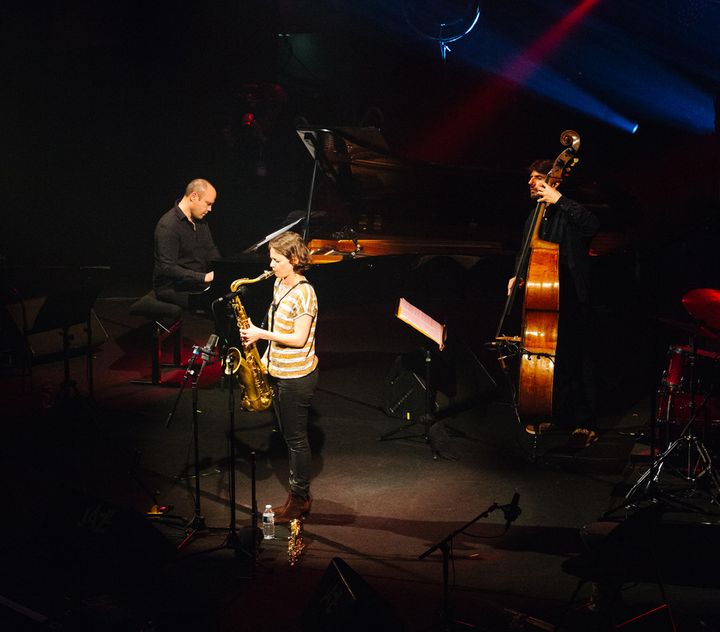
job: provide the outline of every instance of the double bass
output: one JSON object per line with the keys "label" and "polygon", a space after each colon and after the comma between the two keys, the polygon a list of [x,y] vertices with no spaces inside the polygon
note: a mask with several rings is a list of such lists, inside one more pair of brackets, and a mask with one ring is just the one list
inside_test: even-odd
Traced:
{"label": "double bass", "polygon": [[[560,313],[559,244],[543,240],[540,236],[540,228],[547,209],[547,203],[538,201],[532,215],[515,272],[515,281],[509,295],[496,333],[494,346],[498,349],[501,366],[506,370],[505,360],[512,356],[520,356],[517,391],[513,394],[516,417],[537,426],[551,420],[555,356],[557,344]],[[580,136],[574,130],[564,130],[560,137],[561,144],[566,147],[554,161],[552,167],[544,180],[555,189],[579,160],[576,155],[580,145]],[[504,322],[511,309],[516,296],[521,290],[524,294],[522,317],[522,332],[520,336],[503,336]]]}

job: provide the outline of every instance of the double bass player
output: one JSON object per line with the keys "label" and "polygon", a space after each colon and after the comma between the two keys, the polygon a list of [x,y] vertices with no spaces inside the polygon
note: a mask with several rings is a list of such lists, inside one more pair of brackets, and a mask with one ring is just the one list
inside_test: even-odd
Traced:
{"label": "double bass player", "polygon": [[[577,447],[586,447],[597,440],[595,383],[593,349],[594,341],[594,320],[590,300],[589,240],[598,231],[599,221],[595,214],[563,194],[546,181],[553,164],[553,160],[537,160],[530,165],[528,185],[531,199],[536,203],[543,203],[547,205],[539,230],[540,238],[548,242],[559,244],[558,268],[560,289],[558,330],[554,366],[552,422],[525,425],[525,430],[530,433],[550,431],[554,426],[569,431],[571,444]],[[532,212],[525,225],[525,235],[532,227]],[[508,283],[509,295],[515,282],[514,276]]]}

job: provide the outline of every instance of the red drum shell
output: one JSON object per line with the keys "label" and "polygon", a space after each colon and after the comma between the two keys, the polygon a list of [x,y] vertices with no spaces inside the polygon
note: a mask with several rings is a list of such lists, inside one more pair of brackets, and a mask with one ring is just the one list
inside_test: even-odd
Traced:
{"label": "red drum shell", "polygon": [[[658,422],[662,423],[675,424],[684,426],[690,421],[691,415],[690,405],[691,399],[688,393],[660,391],[658,394],[657,417]],[[700,426],[707,423],[720,429],[720,398],[699,393],[694,395],[694,411],[697,411],[693,425]]]}
{"label": "red drum shell", "polygon": [[672,392],[689,392],[690,388],[689,380],[693,374],[695,383],[695,391],[699,393],[709,391],[714,385],[715,375],[720,354],[705,349],[695,348],[695,366],[691,366],[690,361],[692,357],[690,346],[673,345],[668,349],[668,367],[663,376],[662,385]]}

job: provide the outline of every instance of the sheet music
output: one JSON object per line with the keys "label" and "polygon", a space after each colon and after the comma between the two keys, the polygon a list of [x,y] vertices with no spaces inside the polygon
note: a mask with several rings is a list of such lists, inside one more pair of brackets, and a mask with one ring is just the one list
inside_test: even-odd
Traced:
{"label": "sheet music", "polygon": [[403,298],[399,300],[396,316],[438,344],[440,350],[443,350],[446,336],[446,326],[436,321]]}
{"label": "sheet music", "polygon": [[248,248],[242,253],[246,254],[256,251],[261,247],[276,237],[290,230],[301,222],[305,219],[305,217],[301,217],[296,220],[285,226],[267,235],[264,239]]}

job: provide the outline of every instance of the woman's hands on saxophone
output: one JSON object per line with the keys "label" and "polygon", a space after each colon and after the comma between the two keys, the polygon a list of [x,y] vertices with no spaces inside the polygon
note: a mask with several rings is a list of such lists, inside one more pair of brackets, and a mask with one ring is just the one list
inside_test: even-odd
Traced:
{"label": "woman's hands on saxophone", "polygon": [[269,332],[254,325],[248,317],[248,327],[239,329],[240,334],[243,345],[246,346],[253,344],[264,337],[264,335]]}
{"label": "woman's hands on saxophone", "polygon": [[272,332],[258,327],[252,324],[251,320],[247,318],[248,328],[239,327],[242,344],[246,347],[253,344],[262,339],[278,343],[285,346],[299,348],[304,346],[308,338],[312,324],[313,318],[310,314],[304,314],[295,320],[293,331],[288,333],[282,332]]}

